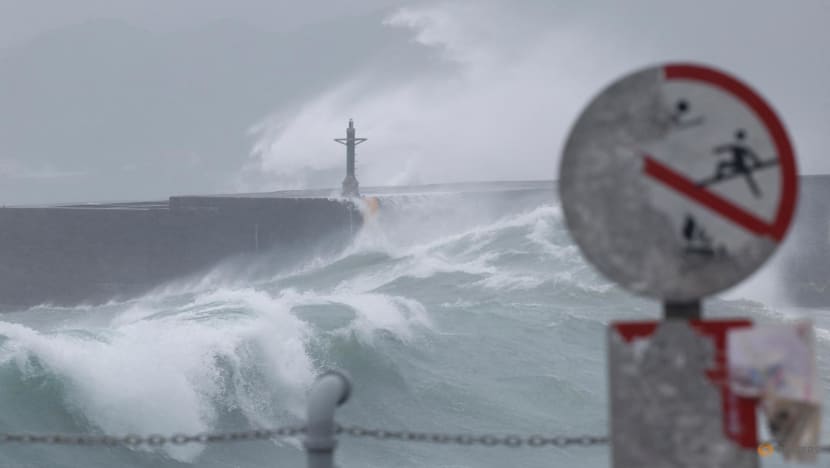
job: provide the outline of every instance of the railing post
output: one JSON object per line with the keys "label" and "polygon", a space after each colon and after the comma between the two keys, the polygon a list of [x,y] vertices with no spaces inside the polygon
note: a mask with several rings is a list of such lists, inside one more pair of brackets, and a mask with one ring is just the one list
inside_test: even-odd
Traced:
{"label": "railing post", "polygon": [[304,444],[307,454],[308,468],[334,468],[334,451],[336,447],[334,415],[336,408],[348,400],[351,390],[350,378],[345,372],[337,370],[328,370],[318,377],[312,388],[308,399],[307,426]]}

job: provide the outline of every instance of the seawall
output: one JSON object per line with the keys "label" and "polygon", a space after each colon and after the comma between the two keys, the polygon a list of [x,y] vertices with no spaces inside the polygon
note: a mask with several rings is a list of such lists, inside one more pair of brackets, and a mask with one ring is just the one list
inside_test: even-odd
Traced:
{"label": "seawall", "polygon": [[139,294],[174,278],[200,271],[230,257],[269,251],[278,257],[291,255],[301,247],[333,250],[345,246],[362,222],[361,214],[349,202],[322,198],[249,197],[171,197],[167,202],[41,207],[0,208],[0,306],[3,310],[16,309],[46,303],[65,305],[92,303]]}
{"label": "seawall", "polygon": [[778,277],[787,300],[793,304],[805,307],[830,307],[830,176],[801,176],[798,207],[793,225],[778,255],[781,259],[776,259]]}

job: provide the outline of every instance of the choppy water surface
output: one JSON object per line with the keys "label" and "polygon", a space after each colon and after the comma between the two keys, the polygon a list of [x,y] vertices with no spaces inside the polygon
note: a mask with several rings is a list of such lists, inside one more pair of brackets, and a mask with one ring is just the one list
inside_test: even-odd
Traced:
{"label": "choppy water surface", "polygon": [[[330,366],[346,369],[354,377],[354,393],[338,415],[341,423],[385,428],[485,433],[605,434],[607,421],[604,343],[606,325],[613,319],[660,317],[658,305],[618,290],[586,264],[565,231],[560,209],[550,193],[518,197],[490,207],[448,194],[410,194],[387,201],[379,217],[368,224],[347,251],[331,258],[310,258],[303,264],[256,269],[257,275],[240,277],[237,270],[220,268],[197,280],[173,284],[139,299],[93,307],[62,309],[44,307],[3,316],[0,322],[0,432],[189,433],[257,428],[300,423],[306,394],[317,372]],[[303,466],[304,456],[296,440],[152,449],[0,446],[0,465],[17,467],[162,466],[246,467]],[[342,467],[405,467],[608,466],[608,448],[520,449],[443,446],[343,438],[337,455]],[[707,316],[746,316],[763,322],[808,315],[816,319],[823,386],[830,387],[830,320],[826,311],[797,309],[774,300],[763,274],[748,285],[707,303]],[[823,441],[830,441],[830,419],[825,418]],[[779,456],[764,466],[779,466]]]}

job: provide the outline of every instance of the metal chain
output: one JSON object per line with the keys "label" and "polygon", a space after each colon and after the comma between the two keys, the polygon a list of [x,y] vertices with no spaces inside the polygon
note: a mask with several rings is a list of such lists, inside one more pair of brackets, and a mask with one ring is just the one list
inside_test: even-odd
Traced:
{"label": "metal chain", "polygon": [[[783,447],[778,443],[774,441],[764,441],[759,443],[759,447],[762,445],[768,445],[774,448],[775,453],[779,453],[783,451]],[[830,453],[830,444],[826,445],[813,447],[810,447],[809,449],[816,452],[825,452]]]}
{"label": "metal chain", "polygon": [[[135,435],[119,436],[75,434],[50,434],[0,433],[0,444],[9,443],[98,446],[140,446],[183,445],[193,443],[212,443],[252,441],[294,437],[306,433],[305,427],[295,426],[278,427],[280,428],[220,433],[204,433],[192,435],[176,434],[169,436],[154,434],[145,436]],[[416,432],[400,430],[371,429],[358,426],[338,426],[335,433],[356,437],[373,438],[379,440],[395,440],[409,442],[421,442],[441,444],[452,444],[468,446],[477,445],[488,447],[504,446],[513,448],[524,447],[534,448],[579,446],[588,447],[609,444],[608,436],[553,436],[535,435],[527,436],[509,435],[505,436]],[[830,444],[815,448],[821,452],[830,452]]]}
{"label": "metal chain", "polygon": [[[282,437],[291,437],[306,433],[304,427],[282,427],[282,428],[223,433],[205,433],[193,435],[179,434],[168,436],[155,434],[146,436],[128,435],[122,437],[102,435],[66,434],[22,434],[0,433],[0,443],[50,444],[103,446],[115,446],[119,445],[136,446],[142,445],[159,446],[168,444],[181,445],[192,443],[208,443],[264,440]],[[394,440],[446,444],[519,447],[523,446],[534,447],[594,446],[608,444],[608,439],[604,436],[599,437],[586,435],[573,437],[533,435],[524,437],[515,435],[500,436],[488,435],[450,434],[370,429],[354,426],[343,427],[338,425],[335,433],[358,437],[370,437],[380,440]]]}
{"label": "metal chain", "polygon": [[[516,448],[524,446],[536,448],[540,447],[595,446],[609,444],[608,436],[546,436],[540,435],[522,436],[512,435],[504,436],[434,433],[415,432],[365,428],[358,426],[337,426],[336,433],[357,437],[366,437],[381,440],[395,440],[444,444],[496,446],[504,446]],[[830,452],[830,445],[815,447],[815,450],[822,452]],[[781,448],[771,442],[762,442],[772,444],[777,450]]]}
{"label": "metal chain", "polygon": [[505,436],[458,434],[433,433],[402,431],[393,431],[381,429],[370,429],[357,426],[338,426],[335,432],[355,437],[369,437],[381,440],[394,440],[443,444],[472,445],[480,445],[489,447],[502,446],[517,448],[524,446],[537,448],[541,447],[594,446],[607,444],[609,439],[605,436],[551,436],[537,435],[525,436],[509,435]]}
{"label": "metal chain", "polygon": [[221,433],[204,433],[192,435],[176,434],[169,436],[155,434],[143,436],[133,434],[120,437],[104,435],[70,434],[22,434],[0,433],[0,444],[7,443],[42,444],[71,445],[106,446],[117,446],[122,445],[133,446],[146,445],[150,446],[173,445],[183,445],[191,443],[210,443],[266,440],[274,438],[284,438],[296,436],[305,433],[305,428],[287,426],[280,428]]}

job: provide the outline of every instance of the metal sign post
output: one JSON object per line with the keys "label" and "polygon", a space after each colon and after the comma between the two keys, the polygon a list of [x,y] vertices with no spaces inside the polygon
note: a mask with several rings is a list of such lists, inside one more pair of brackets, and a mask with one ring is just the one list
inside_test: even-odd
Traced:
{"label": "metal sign post", "polygon": [[686,320],[697,319],[702,319],[702,308],[701,301],[692,301],[688,302],[664,302],[663,305],[664,317],[667,319],[682,319]]}
{"label": "metal sign post", "polygon": [[783,125],[769,105],[753,90],[734,77],[709,67],[691,64],[669,64],[643,69],[617,80],[596,96],[579,117],[567,139],[559,173],[559,190],[567,227],[586,258],[604,275],[633,293],[663,301],[665,322],[612,323],[608,334],[612,456],[614,468],[689,466],[751,468],[758,467],[755,401],[735,396],[729,389],[725,345],[730,330],[751,325],[748,321],[702,321],[701,299],[736,285],[761,267],[784,239],[796,206],[797,174],[793,149]]}

